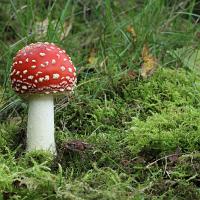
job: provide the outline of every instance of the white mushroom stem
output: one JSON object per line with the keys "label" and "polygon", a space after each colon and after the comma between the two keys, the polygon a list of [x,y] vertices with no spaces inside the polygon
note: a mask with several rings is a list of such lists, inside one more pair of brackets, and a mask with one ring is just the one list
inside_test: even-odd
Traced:
{"label": "white mushroom stem", "polygon": [[53,95],[32,95],[29,99],[28,119],[27,132],[27,151],[38,150],[46,150],[51,152],[56,155],[56,150],[54,134],[54,106]]}

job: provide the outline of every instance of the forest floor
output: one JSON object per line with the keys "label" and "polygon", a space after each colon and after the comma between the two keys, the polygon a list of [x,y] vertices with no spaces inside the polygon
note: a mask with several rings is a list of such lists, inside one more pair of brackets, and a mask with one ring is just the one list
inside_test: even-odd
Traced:
{"label": "forest floor", "polygon": [[[181,199],[200,200],[200,70],[200,53],[198,49],[200,40],[199,15],[194,13],[195,8],[195,1],[168,1],[158,0],[140,1],[102,0],[68,1],[64,0],[56,1],[40,1],[26,0],[18,1],[9,0],[0,2],[0,163],[0,199],[6,200],[10,199],[17,200],[34,199],[100,200]],[[26,153],[27,102],[13,91],[10,85],[9,74],[13,57],[19,49],[28,44],[36,41],[44,41],[53,42],[67,51],[77,69],[78,82],[73,94],[55,98],[55,133],[58,156],[54,157],[47,152],[36,152]]]}

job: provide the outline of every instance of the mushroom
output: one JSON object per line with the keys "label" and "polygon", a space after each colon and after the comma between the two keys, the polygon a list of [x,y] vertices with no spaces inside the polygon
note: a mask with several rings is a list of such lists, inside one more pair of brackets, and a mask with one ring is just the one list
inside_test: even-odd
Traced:
{"label": "mushroom", "polygon": [[76,70],[72,62],[70,57],[65,53],[65,51],[55,45],[56,44],[45,42],[46,43],[39,42],[37,43],[31,44],[18,51],[15,57],[14,57],[10,75],[12,87],[14,90],[16,92],[27,99],[29,103],[28,113],[27,134],[27,151],[38,150],[48,150],[56,155],[56,148],[54,134],[54,96],[61,94],[64,94],[72,92],[76,84]]}

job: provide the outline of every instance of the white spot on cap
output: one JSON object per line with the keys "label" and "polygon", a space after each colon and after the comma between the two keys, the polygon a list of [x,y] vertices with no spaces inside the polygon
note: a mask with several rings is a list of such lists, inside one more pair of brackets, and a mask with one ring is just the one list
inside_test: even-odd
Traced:
{"label": "white spot on cap", "polygon": [[19,75],[20,73],[20,71],[18,71],[17,70],[16,75]]}
{"label": "white spot on cap", "polygon": [[66,76],[66,79],[69,80],[70,78],[70,76]]}
{"label": "white spot on cap", "polygon": [[63,66],[59,67],[61,68],[61,71],[65,71],[67,69]]}
{"label": "white spot on cap", "polygon": [[52,59],[52,64],[55,64],[56,62],[56,60],[54,59]]}
{"label": "white spot on cap", "polygon": [[37,61],[33,59],[32,62],[36,63],[35,62]]}
{"label": "white spot on cap", "polygon": [[43,72],[39,71],[35,74],[43,74],[41,73]]}
{"label": "white spot on cap", "polygon": [[34,69],[36,68],[36,65],[32,65],[31,68]]}
{"label": "white spot on cap", "polygon": [[53,79],[57,79],[61,76],[59,74],[53,74]]}
{"label": "white spot on cap", "polygon": [[65,59],[64,57],[64,61],[67,61],[66,57]]}
{"label": "white spot on cap", "polygon": [[50,76],[49,75],[45,75],[44,80],[49,80],[50,78]]}
{"label": "white spot on cap", "polygon": [[32,80],[34,77],[35,76],[32,75],[28,76],[28,79]]}
{"label": "white spot on cap", "polygon": [[23,73],[23,74],[27,74],[28,70],[24,70]]}
{"label": "white spot on cap", "polygon": [[44,78],[45,77],[41,77],[38,79],[39,82],[43,82]]}
{"label": "white spot on cap", "polygon": [[73,78],[70,78],[69,81],[71,83],[73,83]]}
{"label": "white spot on cap", "polygon": [[20,65],[21,64],[24,63],[22,61],[18,61]]}
{"label": "white spot on cap", "polygon": [[48,65],[50,63],[47,61],[45,61],[45,65]]}
{"label": "white spot on cap", "polygon": [[42,57],[46,55],[46,54],[42,52],[41,51],[40,56],[42,56]]}
{"label": "white spot on cap", "polygon": [[60,84],[61,86],[65,86],[67,83],[67,81],[62,81]]}
{"label": "white spot on cap", "polygon": [[36,80],[33,82],[38,83],[38,81]]}
{"label": "white spot on cap", "polygon": [[72,68],[68,68],[68,70],[71,74],[72,71]]}
{"label": "white spot on cap", "polygon": [[64,91],[64,88],[60,88],[59,91],[62,92]]}
{"label": "white spot on cap", "polygon": [[22,89],[27,90],[27,86],[25,84],[24,86],[23,84]]}
{"label": "white spot on cap", "polygon": [[45,65],[43,64],[39,65],[42,67],[45,67]]}
{"label": "white spot on cap", "polygon": [[29,60],[29,58],[26,58],[26,62],[30,61]]}

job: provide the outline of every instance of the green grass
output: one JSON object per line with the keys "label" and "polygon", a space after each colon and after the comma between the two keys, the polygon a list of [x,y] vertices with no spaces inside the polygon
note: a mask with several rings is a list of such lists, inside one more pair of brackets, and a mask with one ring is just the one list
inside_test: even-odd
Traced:
{"label": "green grass", "polygon": [[[95,0],[83,1],[35,1],[31,0],[15,1],[11,0],[0,2],[0,42],[1,46],[0,53],[0,199],[36,199],[40,200],[49,199],[89,200],[100,199],[104,200],[181,199],[200,199],[200,74],[198,69],[188,67],[179,57],[171,54],[178,48],[188,49],[190,54],[198,51],[199,37],[199,28],[192,13],[196,1],[168,1],[158,0],[134,1],[130,0],[124,1]],[[56,158],[46,152],[37,152],[25,153],[25,142],[27,115],[27,103],[11,90],[9,77],[10,65],[17,50],[30,42],[45,41],[53,42],[65,49],[71,57],[78,71],[78,83],[74,94],[70,97],[61,97],[56,99],[55,115],[56,133],[56,139],[58,154]],[[150,51],[159,61],[159,67],[151,77],[144,79],[140,76],[140,70],[142,63],[141,52],[144,44],[148,44]],[[88,143],[82,152],[67,148],[69,143],[80,141]],[[95,64],[87,63],[91,50],[95,51]],[[136,42],[127,29],[130,24],[134,28],[136,33]],[[49,19],[44,33],[39,33],[38,26],[45,25],[45,19]],[[138,76],[134,78],[129,75],[130,70],[136,72]],[[67,27],[69,31],[67,37],[62,36]]]}

